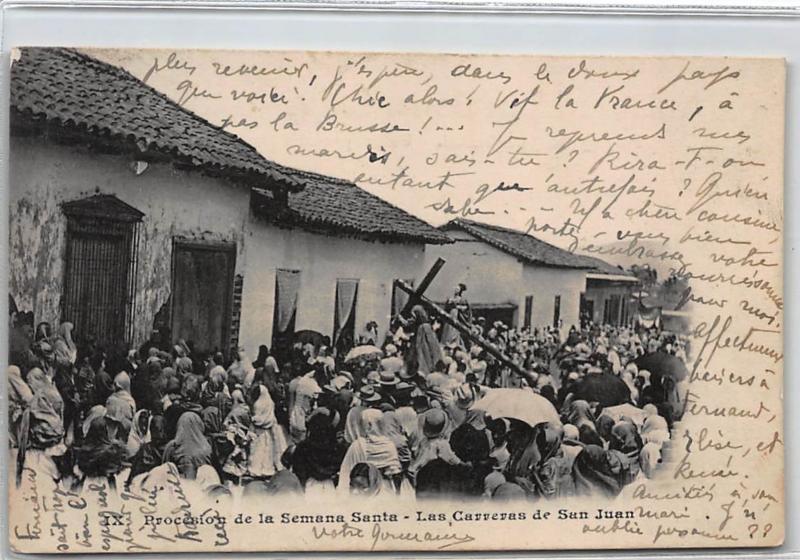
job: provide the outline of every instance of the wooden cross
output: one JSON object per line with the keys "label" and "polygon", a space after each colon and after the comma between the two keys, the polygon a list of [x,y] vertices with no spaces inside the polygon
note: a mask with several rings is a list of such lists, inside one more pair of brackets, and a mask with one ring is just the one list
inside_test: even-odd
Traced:
{"label": "wooden cross", "polygon": [[398,286],[409,295],[409,299],[399,314],[406,317],[414,306],[422,302],[424,297],[425,292],[441,269],[444,265],[446,261],[440,256],[423,278],[416,289],[412,288],[407,284],[401,280],[395,281],[396,286]]}
{"label": "wooden cross", "polygon": [[456,329],[465,339],[481,348],[511,370],[528,380],[531,386],[535,386],[535,379],[531,373],[526,371],[513,361],[493,344],[487,340],[480,334],[475,334],[469,327],[453,319],[441,306],[424,296],[425,292],[445,263],[444,259],[438,258],[416,289],[402,280],[395,280],[395,286],[409,295],[409,299],[399,314],[404,317],[410,312],[414,305],[421,304],[435,317],[441,322],[449,325]]}

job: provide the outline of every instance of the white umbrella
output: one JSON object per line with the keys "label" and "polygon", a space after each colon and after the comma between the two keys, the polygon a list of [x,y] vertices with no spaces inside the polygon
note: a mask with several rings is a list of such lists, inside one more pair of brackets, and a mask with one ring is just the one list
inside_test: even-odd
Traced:
{"label": "white umbrella", "polygon": [[628,403],[624,403],[616,406],[608,407],[603,409],[602,414],[607,415],[616,421],[620,421],[623,416],[629,418],[638,426],[643,425],[646,416],[643,410]]}
{"label": "white umbrella", "polygon": [[383,354],[383,352],[375,346],[371,345],[363,345],[355,347],[349,351],[345,358],[345,362],[351,362],[362,358],[367,359],[380,358]]}
{"label": "white umbrella", "polygon": [[554,406],[545,398],[529,389],[515,388],[498,388],[491,390],[481,399],[473,405],[472,409],[484,411],[493,418],[513,418],[524,422],[532,426],[542,423],[549,422],[560,423],[559,415]]}

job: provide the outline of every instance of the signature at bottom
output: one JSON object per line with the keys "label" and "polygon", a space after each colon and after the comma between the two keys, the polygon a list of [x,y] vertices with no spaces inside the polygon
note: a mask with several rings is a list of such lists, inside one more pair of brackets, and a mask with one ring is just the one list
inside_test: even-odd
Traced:
{"label": "signature at bottom", "polygon": [[319,540],[324,538],[339,539],[357,538],[362,539],[368,538],[371,542],[370,550],[375,550],[379,543],[391,541],[398,541],[410,543],[427,543],[438,544],[437,549],[442,550],[454,546],[471,542],[475,540],[470,534],[449,533],[405,531],[394,532],[385,529],[378,523],[373,524],[371,531],[367,532],[363,529],[346,523],[341,525],[333,528],[314,526],[311,531],[315,539]]}

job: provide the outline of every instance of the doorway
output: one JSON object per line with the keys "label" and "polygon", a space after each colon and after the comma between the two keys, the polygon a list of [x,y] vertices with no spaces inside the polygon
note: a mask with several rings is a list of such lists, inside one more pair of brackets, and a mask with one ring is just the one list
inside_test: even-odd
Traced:
{"label": "doorway", "polygon": [[66,245],[66,256],[64,270],[64,291],[62,300],[61,321],[73,322],[75,340],[80,346],[92,342],[108,348],[129,343],[132,337],[135,303],[138,230],[144,214],[112,195],[97,194],[84,199],[66,202],[61,206],[67,218]]}
{"label": "doorway", "polygon": [[192,346],[195,352],[206,354],[220,351],[227,357],[230,346],[230,327],[236,251],[236,244],[197,241],[175,240],[173,246],[172,292],[172,341],[183,339]]}

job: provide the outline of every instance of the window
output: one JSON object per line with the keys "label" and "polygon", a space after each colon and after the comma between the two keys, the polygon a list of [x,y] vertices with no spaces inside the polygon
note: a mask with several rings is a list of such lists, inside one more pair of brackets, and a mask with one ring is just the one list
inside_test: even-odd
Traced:
{"label": "window", "polygon": [[67,218],[65,274],[61,321],[73,322],[76,342],[81,345],[91,339],[101,345],[130,343],[132,338],[136,287],[138,228],[144,214],[112,195],[99,194],[85,199],[63,203],[62,208]]}
{"label": "window", "polygon": [[301,270],[276,269],[272,338],[272,345],[278,355],[292,344],[295,330],[301,274]]}
{"label": "window", "polygon": [[532,317],[533,301],[534,295],[529,295],[525,297],[524,311],[524,315],[523,328],[531,329],[532,324]]}
{"label": "window", "polygon": [[353,347],[355,339],[355,327],[357,300],[359,279],[337,279],[335,299],[334,318],[333,344],[338,356],[343,356]]}
{"label": "window", "polygon": [[553,327],[557,328],[560,327],[560,323],[561,315],[560,317],[561,307],[561,295],[556,295],[554,298],[554,308],[553,323]]}

